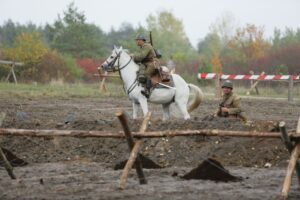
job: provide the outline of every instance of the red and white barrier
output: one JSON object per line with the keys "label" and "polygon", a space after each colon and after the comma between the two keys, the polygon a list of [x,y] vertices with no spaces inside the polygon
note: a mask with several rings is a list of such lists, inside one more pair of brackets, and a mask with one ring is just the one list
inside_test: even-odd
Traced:
{"label": "red and white barrier", "polygon": [[[228,75],[222,74],[220,77],[220,79],[225,80],[289,80],[291,75]],[[217,76],[217,74],[215,73],[198,73],[197,76],[198,79],[215,79]],[[292,75],[294,81],[295,80],[299,80],[300,78],[300,76],[294,75]]]}

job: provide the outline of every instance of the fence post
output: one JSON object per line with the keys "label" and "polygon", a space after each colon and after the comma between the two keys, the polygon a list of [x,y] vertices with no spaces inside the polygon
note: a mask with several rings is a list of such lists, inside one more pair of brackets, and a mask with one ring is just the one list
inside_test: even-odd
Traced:
{"label": "fence post", "polygon": [[293,102],[293,77],[291,74],[289,79],[288,94],[288,102],[291,103]]}
{"label": "fence post", "polygon": [[218,99],[222,98],[221,97],[221,74],[217,73],[216,76],[215,86],[216,88],[215,98]]}

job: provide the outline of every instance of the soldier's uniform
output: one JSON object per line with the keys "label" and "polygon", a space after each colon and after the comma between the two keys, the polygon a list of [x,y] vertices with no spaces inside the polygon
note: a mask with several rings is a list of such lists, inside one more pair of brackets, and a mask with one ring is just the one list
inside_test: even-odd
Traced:
{"label": "soldier's uniform", "polygon": [[144,74],[145,76],[149,77],[149,78],[155,74],[155,57],[156,57],[154,49],[149,43],[144,43],[144,45],[140,47],[140,51],[134,54],[133,57],[134,61],[137,63],[141,63],[140,66],[139,74],[142,75]]}
{"label": "soldier's uniform", "polygon": [[132,55],[133,60],[137,63],[139,64],[138,79],[139,82],[145,86],[145,90],[140,92],[144,95],[148,98],[149,98],[150,94],[150,90],[152,86],[151,79],[152,76],[155,75],[156,71],[155,63],[157,63],[156,54],[154,49],[151,44],[147,43],[145,38],[144,35],[140,34],[136,37],[137,42],[138,41],[142,41],[144,42],[138,44],[139,47],[140,45],[140,51]]}
{"label": "soldier's uniform", "polygon": [[[228,93],[230,94],[225,94],[222,96],[222,100],[216,113],[218,117],[228,117],[239,118],[244,121],[246,122],[247,120],[245,113],[241,108],[241,104],[240,103],[241,99],[237,95],[232,92]],[[227,82],[222,85],[227,88],[227,85],[231,86],[231,90],[232,88],[232,83],[228,84],[228,82]],[[222,112],[222,107],[224,107],[228,108],[228,112]]]}

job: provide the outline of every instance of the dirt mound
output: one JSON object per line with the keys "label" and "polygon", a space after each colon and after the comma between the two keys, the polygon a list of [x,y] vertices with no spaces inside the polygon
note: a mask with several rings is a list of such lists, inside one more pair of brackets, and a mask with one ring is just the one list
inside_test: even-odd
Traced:
{"label": "dirt mound", "polygon": [[238,181],[242,180],[242,178],[231,175],[228,170],[225,169],[221,164],[221,163],[211,158],[207,158],[209,159],[203,161],[199,166],[193,169],[188,173],[183,176],[182,177],[182,178],[187,180],[194,179],[199,179],[210,180],[226,182],[231,181]]}
{"label": "dirt mound", "polygon": [[[142,167],[146,169],[156,169],[163,168],[157,164],[153,161],[145,156],[144,156],[141,154],[139,154],[139,157],[142,164]],[[117,170],[124,169],[125,166],[128,160],[123,160],[125,161],[122,161],[118,163],[114,166],[114,170]],[[135,164],[134,165],[135,167]]]}
{"label": "dirt mound", "polygon": [[[22,159],[19,158],[7,149],[3,148],[1,148],[7,159],[13,167],[24,166],[28,164],[27,162]],[[0,166],[4,166],[2,160],[0,160]]]}

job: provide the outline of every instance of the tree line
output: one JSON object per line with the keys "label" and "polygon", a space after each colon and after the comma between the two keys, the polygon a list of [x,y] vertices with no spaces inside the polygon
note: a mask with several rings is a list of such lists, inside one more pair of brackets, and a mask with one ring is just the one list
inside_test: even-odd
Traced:
{"label": "tree line", "polygon": [[[63,79],[67,81],[75,81],[84,77],[84,69],[78,66],[78,60],[88,58],[97,61],[105,59],[110,53],[114,45],[121,46],[133,52],[138,50],[134,40],[138,33],[144,33],[148,39],[150,30],[152,33],[155,47],[163,53],[162,65],[171,57],[176,62],[177,72],[192,76],[199,72],[211,72],[235,74],[242,73],[248,73],[250,69],[258,73],[262,71],[274,74],[300,74],[300,67],[298,66],[300,59],[300,29],[295,30],[288,28],[284,31],[275,28],[273,37],[266,39],[263,27],[259,27],[253,24],[248,24],[243,27],[234,27],[233,16],[223,16],[211,25],[209,33],[198,43],[196,48],[192,47],[184,29],[183,23],[170,12],[162,11],[155,15],[151,14],[146,19],[146,26],[134,27],[130,24],[124,22],[117,30],[113,29],[106,33],[99,27],[86,21],[86,17],[72,2],[67,7],[63,14],[58,16],[54,23],[43,26],[38,26],[32,23],[24,25],[8,20],[0,27],[0,59],[11,60],[26,64],[16,70],[18,74],[24,81],[48,82],[52,79]],[[0,66],[0,80],[7,75],[9,69],[5,66]]]}

